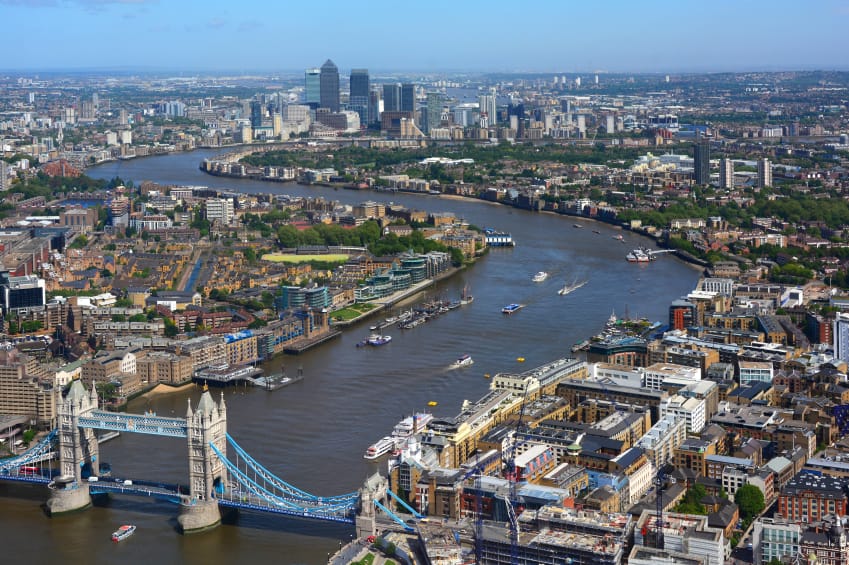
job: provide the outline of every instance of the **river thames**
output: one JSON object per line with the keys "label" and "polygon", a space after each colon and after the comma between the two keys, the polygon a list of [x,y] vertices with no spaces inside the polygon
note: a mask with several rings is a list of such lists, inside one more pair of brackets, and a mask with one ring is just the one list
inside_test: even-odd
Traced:
{"label": "river thames", "polygon": [[[368,475],[386,464],[364,461],[362,452],[404,416],[427,409],[442,417],[456,416],[464,399],[474,400],[486,393],[489,381],[482,375],[524,370],[570,354],[570,346],[599,332],[612,313],[665,322],[670,301],[692,290],[701,270],[667,255],[649,264],[630,264],[624,258],[629,249],[653,242],[601,223],[524,211],[501,205],[423,195],[342,190],[207,176],[197,169],[200,161],[219,152],[205,150],[110,163],[86,171],[93,177],[205,186],[247,193],[268,193],[323,197],[352,205],[367,200],[399,203],[419,210],[452,212],[474,225],[512,232],[517,247],[493,250],[470,268],[428,290],[428,296],[458,297],[466,285],[476,301],[406,332],[387,327],[393,342],[381,348],[355,348],[368,333],[369,320],[346,330],[341,337],[304,354],[277,358],[265,366],[278,371],[282,363],[290,375],[302,366],[305,380],[274,392],[236,388],[223,389],[228,409],[228,430],[235,440],[263,465],[297,487],[324,496],[355,491]],[[68,517],[47,519],[40,505],[48,496],[45,488],[0,486],[0,551],[19,562],[82,563],[325,563],[329,554],[351,539],[353,528],[245,513],[234,523],[194,537],[176,534],[175,505],[117,497],[108,504]],[[187,474],[185,441],[138,435],[124,435],[101,446],[102,460],[111,462],[115,476],[185,483]],[[133,401],[130,412],[156,411],[159,415],[184,416],[188,398],[195,405],[201,390]],[[138,532],[123,544],[113,544],[108,536],[121,523],[136,523]],[[572,294],[560,297],[556,290],[577,278],[590,281]],[[476,364],[456,371],[446,367],[461,354],[471,354]],[[503,316],[501,306],[515,302],[527,305],[513,316]],[[530,282],[537,270],[551,274],[543,283]],[[623,234],[624,244],[613,238]]]}

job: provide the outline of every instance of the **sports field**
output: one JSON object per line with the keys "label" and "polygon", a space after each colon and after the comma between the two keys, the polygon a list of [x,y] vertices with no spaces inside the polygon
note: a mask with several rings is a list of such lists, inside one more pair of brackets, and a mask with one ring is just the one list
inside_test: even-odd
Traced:
{"label": "sports field", "polygon": [[343,262],[348,259],[348,255],[344,254],[288,254],[273,253],[263,255],[261,259],[267,261],[276,262],[293,263],[326,262],[330,263]]}

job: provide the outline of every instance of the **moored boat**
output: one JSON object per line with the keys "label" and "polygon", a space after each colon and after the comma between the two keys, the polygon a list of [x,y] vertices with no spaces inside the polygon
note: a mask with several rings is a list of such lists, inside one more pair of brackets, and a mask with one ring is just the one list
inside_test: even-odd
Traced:
{"label": "moored boat", "polygon": [[396,446],[396,440],[389,436],[385,436],[374,444],[368,447],[364,455],[364,459],[372,460],[376,459],[394,450]]}
{"label": "moored boat", "polygon": [[460,300],[460,305],[466,305],[472,303],[474,300],[474,296],[469,293],[468,285],[465,285]]}
{"label": "moored boat", "polygon": [[372,346],[379,346],[388,343],[392,340],[392,337],[388,335],[382,335],[374,333],[367,338],[361,341],[356,344],[357,347]]}
{"label": "moored boat", "polygon": [[117,542],[122,541],[132,535],[136,529],[136,525],[123,525],[118,528],[115,532],[113,532],[111,537],[112,541]]}
{"label": "moored boat", "polygon": [[425,430],[427,425],[434,417],[431,413],[421,412],[405,418],[398,423],[394,428],[391,437],[396,440],[402,440]]}
{"label": "moored boat", "polygon": [[379,346],[388,343],[392,340],[392,337],[388,335],[383,335],[373,334],[366,340],[368,345],[375,346]]}

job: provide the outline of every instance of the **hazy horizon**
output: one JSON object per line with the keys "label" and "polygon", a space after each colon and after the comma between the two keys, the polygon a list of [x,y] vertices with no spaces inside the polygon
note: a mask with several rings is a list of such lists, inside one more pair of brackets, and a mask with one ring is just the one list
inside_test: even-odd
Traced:
{"label": "hazy horizon", "polygon": [[845,54],[849,49],[849,3],[842,0],[824,0],[807,4],[790,0],[739,2],[724,0],[697,3],[666,0],[614,0],[591,4],[541,0],[520,5],[498,1],[449,2],[445,0],[406,6],[384,0],[369,1],[362,6],[334,0],[269,5],[258,0],[244,0],[236,5],[221,0],[168,2],[157,0],[0,0],[5,42],[15,53],[0,64],[2,72],[131,72],[236,74],[257,73],[296,74],[332,58],[343,73],[359,67],[382,73],[617,73],[664,74],[849,70]]}

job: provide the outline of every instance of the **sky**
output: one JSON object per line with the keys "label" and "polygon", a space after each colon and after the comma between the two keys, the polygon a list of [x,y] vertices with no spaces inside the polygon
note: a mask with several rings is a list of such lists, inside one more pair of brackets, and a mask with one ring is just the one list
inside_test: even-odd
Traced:
{"label": "sky", "polygon": [[0,70],[11,71],[129,70],[197,72],[297,72],[332,59],[343,73],[361,67],[384,72],[655,72],[660,73],[793,70],[849,70],[849,0],[427,0],[415,3],[404,0],[135,0],[0,0],[2,35]]}

